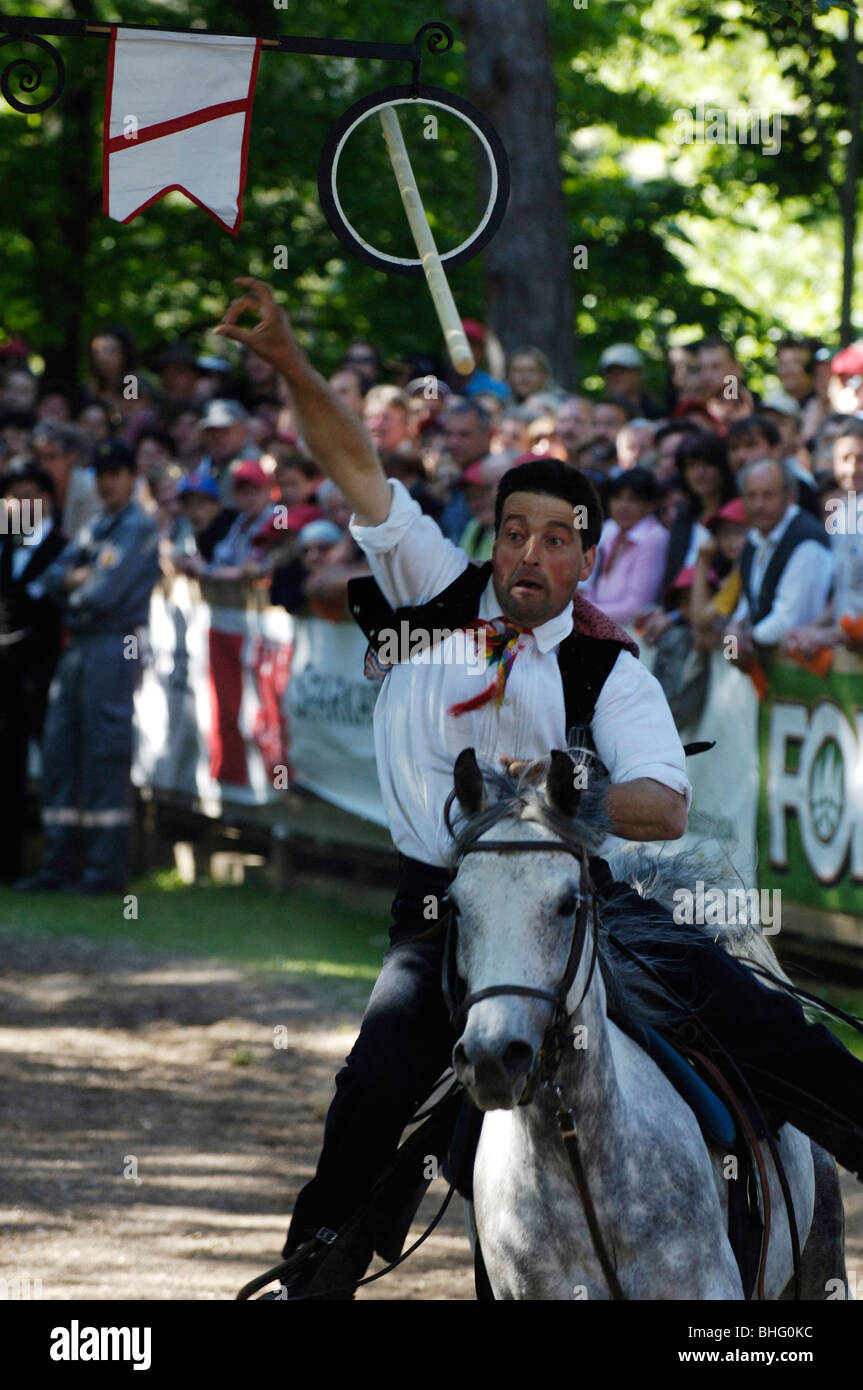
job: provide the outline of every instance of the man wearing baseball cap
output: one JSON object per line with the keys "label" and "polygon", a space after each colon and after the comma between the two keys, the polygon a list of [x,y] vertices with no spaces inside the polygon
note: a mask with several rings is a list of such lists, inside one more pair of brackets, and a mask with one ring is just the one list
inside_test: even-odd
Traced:
{"label": "man wearing baseball cap", "polygon": [[193,534],[187,550],[181,542],[181,553],[175,553],[172,561],[180,572],[197,573],[212,561],[215,546],[225,537],[237,516],[236,510],[224,506],[218,482],[215,478],[196,472],[183,479],[177,489],[183,514]]}
{"label": "man wearing baseball cap", "polygon": [[644,390],[643,370],[643,356],[634,344],[616,343],[602,351],[599,363],[599,369],[605,380],[606,395],[621,396],[630,401],[635,416],[651,420],[662,418],[663,413],[660,407]]}
{"label": "man wearing baseball cap", "polygon": [[227,533],[214,547],[212,562],[208,572],[210,578],[233,580],[240,578],[243,565],[249,560],[254,537],[274,514],[275,509],[271,501],[274,481],[255,460],[243,460],[230,471],[236,517]]}
{"label": "man wearing baseball cap", "polygon": [[80,530],[42,577],[38,590],[62,606],[69,644],[61,655],[50,691],[43,746],[42,809],[44,852],[39,873],[15,885],[22,891],[68,889],[87,894],[124,891],[128,871],[130,820],[130,770],[132,750],[133,693],[138,669],[138,628],[147,624],[151,592],[159,572],[157,527],[132,498],[136,483],[135,458],[124,443],[107,440],[95,447],[93,462],[102,510]]}
{"label": "man wearing baseball cap", "polygon": [[258,459],[262,452],[250,439],[248,426],[249,416],[244,406],[236,400],[217,398],[209,401],[198,426],[203,454],[199,468],[200,473],[215,477],[219,483],[222,500],[229,505],[231,501],[232,480],[229,474],[230,465],[237,460]]}

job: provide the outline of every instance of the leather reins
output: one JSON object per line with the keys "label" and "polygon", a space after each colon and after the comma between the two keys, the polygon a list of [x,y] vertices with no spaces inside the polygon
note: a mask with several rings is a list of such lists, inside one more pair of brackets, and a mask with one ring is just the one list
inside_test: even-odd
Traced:
{"label": "leather reins", "polygon": [[[541,1060],[540,1084],[553,1089],[557,1099],[556,1118],[575,1184],[583,1207],[595,1253],[614,1301],[625,1301],[625,1296],[603,1238],[590,1194],[579,1145],[574,1113],[565,1101],[556,1077],[565,1043],[567,1021],[580,1009],[590,987],[598,955],[598,926],[595,889],[590,876],[587,854],[583,847],[574,848],[561,841],[511,841],[487,840],[468,847],[461,857],[478,852],[514,853],[566,852],[580,863],[582,891],[578,894],[573,935],[564,974],[556,991],[521,985],[494,985],[469,993],[456,1005],[454,997],[457,977],[455,964],[454,911],[449,914],[443,964],[443,992],[454,1026],[458,1027],[473,1004],[488,998],[509,995],[535,998],[553,1005],[554,1012],[538,1054]],[[565,1001],[575,979],[583,954],[591,908],[594,928],[591,957],[586,981],[577,1005],[569,1012]]]}

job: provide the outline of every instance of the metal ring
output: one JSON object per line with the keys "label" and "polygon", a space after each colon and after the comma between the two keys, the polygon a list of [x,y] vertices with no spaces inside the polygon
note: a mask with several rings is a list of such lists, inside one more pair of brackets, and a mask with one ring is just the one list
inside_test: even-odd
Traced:
{"label": "metal ring", "polygon": [[447,268],[460,265],[477,254],[496,233],[506,211],[510,188],[509,163],[503,143],[494,127],[472,104],[443,89],[421,86],[415,92],[410,85],[380,90],[371,94],[348,109],[332,128],[323,147],[318,167],[318,186],[320,202],[330,228],[345,247],[374,268],[393,274],[422,277],[424,273],[421,260],[392,256],[375,249],[357,233],[346,216],[340,202],[336,185],[339,159],[349,137],[362,120],[389,105],[409,104],[415,101],[452,111],[469,126],[480,141],[489,160],[491,175],[490,195],[481,219],[474,233],[450,251],[441,254],[441,260]]}

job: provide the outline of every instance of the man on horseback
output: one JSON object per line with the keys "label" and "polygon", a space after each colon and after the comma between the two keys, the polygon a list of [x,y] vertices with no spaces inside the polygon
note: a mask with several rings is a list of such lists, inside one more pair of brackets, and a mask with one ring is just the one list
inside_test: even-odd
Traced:
{"label": "man on horseback", "polygon": [[[280,371],[289,387],[301,433],[321,470],[333,479],[354,511],[351,533],[367,555],[374,576],[351,595],[354,615],[371,639],[371,664],[386,629],[396,629],[407,614],[413,632],[448,631],[434,660],[400,660],[388,673],[377,702],[374,722],[379,778],[392,836],[401,856],[388,949],[354,1048],[338,1075],[316,1175],[298,1197],[284,1253],[286,1259],[308,1241],[312,1259],[287,1281],[289,1297],[357,1283],[376,1249],[391,1253],[372,1212],[364,1224],[356,1215],[395,1153],[401,1133],[448,1064],[456,1037],[440,986],[443,939],[428,908],[440,901],[454,875],[444,809],[456,756],[470,746],[487,765],[528,763],[566,745],[572,728],[587,729],[610,781],[607,805],[611,832],[629,841],[675,840],[684,833],[691,791],[680,741],[660,686],[640,663],[630,638],[577,594],[577,587],[592,571],[603,516],[595,492],[583,475],[555,460],[540,460],[509,470],[498,487],[493,562],[477,569],[396,482],[387,478],[366,431],[306,360],[267,284],[245,277],[250,292],[232,301],[217,332],[242,342]],[[822,1025],[808,1025],[796,999],[759,985],[749,970],[717,947],[691,942],[683,930],[664,950],[662,972],[728,1051],[775,1116],[799,1126],[858,1174],[863,1172],[863,1068]],[[466,628],[483,641],[487,664],[482,674],[451,657],[454,638]],[[607,896],[626,891],[597,859],[591,867],[598,890]],[[251,331],[235,327],[246,310],[260,317]]]}

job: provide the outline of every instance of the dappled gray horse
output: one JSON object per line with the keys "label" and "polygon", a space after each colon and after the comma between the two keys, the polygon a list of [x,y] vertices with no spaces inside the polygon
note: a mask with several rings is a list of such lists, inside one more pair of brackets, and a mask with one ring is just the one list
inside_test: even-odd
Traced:
{"label": "dappled gray horse", "polygon": [[[573,765],[568,755],[553,753],[545,792],[498,778],[498,795],[492,806],[471,749],[456,764],[455,794],[466,820],[455,836],[461,863],[449,893],[458,926],[453,968],[469,991],[458,1015],[467,1021],[452,1056],[457,1075],[484,1117],[473,1177],[475,1224],[491,1288],[498,1299],[742,1299],[745,1293],[727,1232],[728,1171],[722,1151],[708,1146],[692,1110],[648,1054],[607,1016],[607,990],[645,1022],[657,1023],[657,1014],[631,990],[624,963],[609,950],[603,926],[585,892],[587,853],[596,853],[607,830],[600,797],[573,794]],[[787,1176],[802,1254],[800,1297],[824,1299],[829,1279],[845,1279],[842,1209],[834,1160],[788,1124],[779,1131],[778,1152]],[[773,1160],[762,1144],[771,1200],[772,1226],[762,1278],[765,1298],[793,1297],[790,1224]],[[653,875],[650,897],[693,884],[696,873],[684,878],[687,856],[675,854]],[[744,929],[725,944],[742,955],[754,948],[782,975],[763,935]],[[579,1175],[561,1135],[567,1128],[576,1130]],[[555,996],[563,1026],[555,1040]],[[621,863],[615,877],[632,878]]]}

